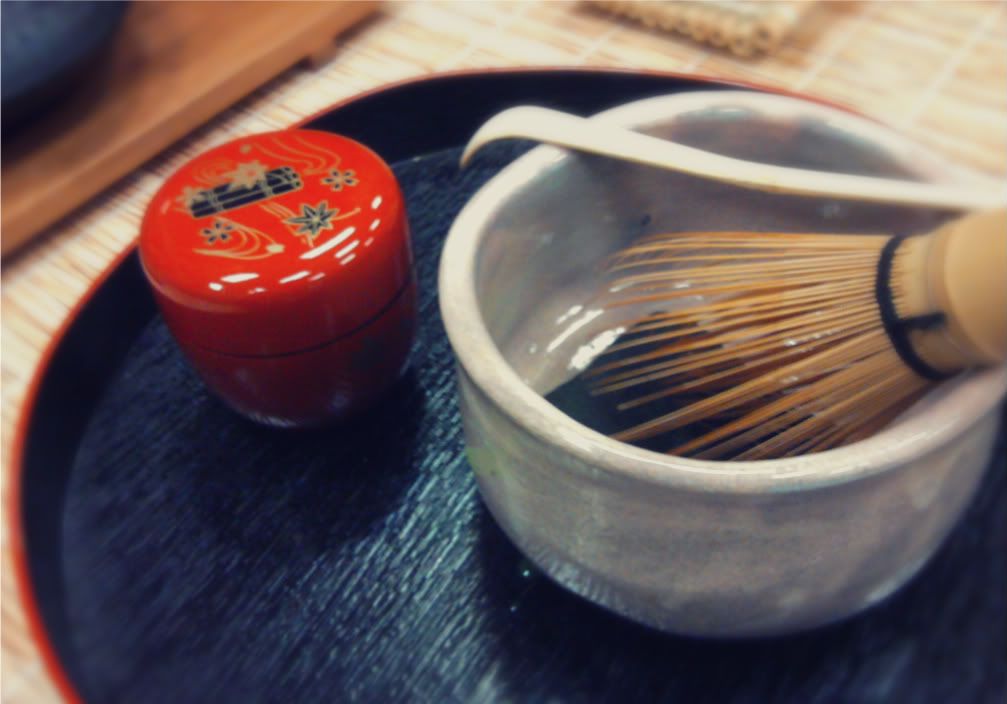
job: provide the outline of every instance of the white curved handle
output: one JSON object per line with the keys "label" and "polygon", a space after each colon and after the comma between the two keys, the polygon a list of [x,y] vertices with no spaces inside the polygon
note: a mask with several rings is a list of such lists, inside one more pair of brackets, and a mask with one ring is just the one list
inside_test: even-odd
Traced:
{"label": "white curved handle", "polygon": [[762,191],[961,210],[979,210],[1007,206],[1007,184],[998,187],[954,186],[922,183],[864,176],[813,171],[740,160],[635,132],[600,120],[585,118],[545,108],[522,106],[503,111],[486,122],[469,141],[460,160],[463,168],[477,150],[489,142],[505,138],[525,138],[712,179]]}

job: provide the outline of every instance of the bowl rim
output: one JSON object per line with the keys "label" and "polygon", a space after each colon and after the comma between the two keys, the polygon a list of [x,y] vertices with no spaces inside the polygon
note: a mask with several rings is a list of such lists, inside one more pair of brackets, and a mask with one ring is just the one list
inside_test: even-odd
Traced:
{"label": "bowl rim", "polygon": [[[528,386],[507,363],[483,322],[475,287],[475,265],[485,226],[512,194],[535,177],[540,170],[571,158],[568,150],[545,145],[536,147],[504,168],[478,190],[463,208],[450,228],[442,254],[438,278],[440,308],[447,334],[461,368],[511,422],[548,445],[562,449],[580,463],[566,463],[594,476],[600,472],[629,480],[709,492],[773,494],[812,490],[868,478],[916,460],[948,443],[984,418],[1007,391],[1007,365],[966,373],[949,382],[925,413],[911,413],[867,439],[820,453],[783,459],[729,462],[692,459],[663,454],[617,441],[572,419]],[[638,100],[599,113],[596,117],[629,127],[651,124],[660,118],[668,100],[684,105],[702,100],[696,94],[715,95],[719,98],[744,95],[746,100],[764,103],[770,111],[777,106],[800,107],[855,127],[857,132],[881,140],[896,153],[911,154],[927,178],[990,183],[990,178],[968,168],[951,164],[931,151],[897,134],[894,130],[855,113],[814,101],[769,90],[718,90],[714,92],[700,89]]]}

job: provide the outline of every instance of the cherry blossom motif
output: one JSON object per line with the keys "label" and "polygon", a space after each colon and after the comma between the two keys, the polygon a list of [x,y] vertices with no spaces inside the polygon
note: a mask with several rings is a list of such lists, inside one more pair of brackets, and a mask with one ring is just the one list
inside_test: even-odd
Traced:
{"label": "cherry blossom motif", "polygon": [[266,179],[267,167],[256,159],[255,161],[244,163],[240,163],[232,171],[222,174],[229,179],[229,189],[248,188],[252,188],[258,183]]}
{"label": "cherry blossom motif", "polygon": [[209,248],[196,248],[192,250],[201,255],[246,260],[255,260],[269,257],[284,251],[284,245],[278,243],[265,233],[243,224],[224,218],[215,218],[213,225],[201,229],[200,234]]}
{"label": "cherry blossom motif", "polygon": [[322,201],[313,207],[307,204],[301,204],[301,215],[296,217],[288,218],[284,222],[291,225],[297,225],[296,234],[305,234],[313,240],[322,230],[333,229],[332,219],[339,213],[338,209],[330,209],[327,201]]}
{"label": "cherry blossom motif", "polygon": [[322,179],[322,183],[330,186],[333,191],[341,191],[344,186],[349,187],[354,187],[360,184],[354,169],[342,170],[336,169],[331,171],[329,175]]}
{"label": "cherry blossom motif", "polygon": [[233,232],[233,227],[229,222],[217,219],[213,222],[212,226],[202,229],[200,233],[202,237],[206,240],[207,244],[212,245],[219,241],[224,242],[228,240]]}

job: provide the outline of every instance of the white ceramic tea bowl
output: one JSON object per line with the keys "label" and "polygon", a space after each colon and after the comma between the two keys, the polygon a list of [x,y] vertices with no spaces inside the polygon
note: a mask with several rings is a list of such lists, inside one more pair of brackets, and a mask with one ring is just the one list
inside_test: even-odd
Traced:
{"label": "white ceramic tea bowl", "polygon": [[[534,563],[567,589],[639,622],[677,633],[714,636],[765,635],[804,629],[844,617],[878,602],[911,578],[934,553],[968,503],[989,461],[998,425],[999,402],[1007,390],[1007,368],[989,369],[962,375],[938,387],[892,425],[867,440],[822,453],[788,459],[754,462],[715,462],[678,458],[625,445],[579,424],[546,401],[542,395],[575,374],[588,341],[606,325],[605,314],[589,307],[599,261],[640,235],[661,231],[711,229],[911,232],[928,228],[949,214],[907,208],[768,194],[542,145],[508,166],[471,199],[452,226],[443,254],[439,285],[442,314],[457,360],[462,414],[469,457],[485,503],[503,530]],[[747,91],[701,91],[639,101],[604,113],[602,119],[730,156],[801,167],[950,183],[980,183],[981,177],[952,166],[880,125],[842,110],[791,97]]]}

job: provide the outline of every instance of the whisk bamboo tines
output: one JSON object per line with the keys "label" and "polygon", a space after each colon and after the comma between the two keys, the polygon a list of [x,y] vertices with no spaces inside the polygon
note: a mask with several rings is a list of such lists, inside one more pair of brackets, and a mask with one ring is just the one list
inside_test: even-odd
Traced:
{"label": "whisk bamboo tines", "polygon": [[661,400],[688,399],[675,409],[613,435],[626,442],[647,440],[689,427],[693,439],[668,448],[668,453],[711,459],[766,459],[821,451],[865,438],[887,424],[936,382],[969,367],[1007,360],[1007,210],[967,216],[922,236],[716,232],[673,233],[647,237],[612,257],[606,269],[610,277],[606,306],[652,306],[662,311],[629,322],[627,333],[588,371],[593,395],[619,395],[619,410],[638,409]]}

